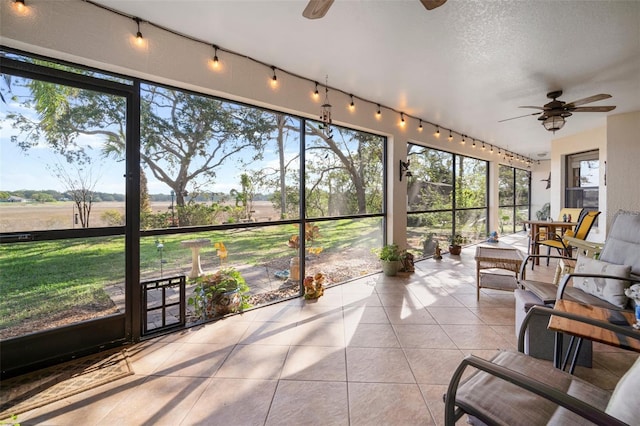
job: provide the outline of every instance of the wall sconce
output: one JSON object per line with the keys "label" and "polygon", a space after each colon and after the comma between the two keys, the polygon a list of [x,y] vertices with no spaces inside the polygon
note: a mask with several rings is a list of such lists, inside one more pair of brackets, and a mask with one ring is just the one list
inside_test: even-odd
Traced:
{"label": "wall sconce", "polygon": [[399,160],[399,166],[400,164],[399,171],[399,180],[402,181],[403,176],[410,177],[412,177],[412,173],[408,170],[410,163],[410,159],[405,162],[401,160]]}

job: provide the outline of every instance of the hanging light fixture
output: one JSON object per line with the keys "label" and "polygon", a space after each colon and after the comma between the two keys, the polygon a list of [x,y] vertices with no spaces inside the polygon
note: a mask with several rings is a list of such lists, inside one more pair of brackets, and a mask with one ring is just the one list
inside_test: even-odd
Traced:
{"label": "hanging light fixture", "polygon": [[464,144],[466,143],[465,139],[465,135],[462,135],[461,144],[465,145]]}
{"label": "hanging light fixture", "polygon": [[320,117],[321,123],[320,127],[323,133],[328,139],[332,139],[332,130],[330,126],[332,122],[331,113],[331,104],[329,103],[328,92],[328,76],[326,76],[325,85],[325,98],[324,103],[321,107],[321,113]]}
{"label": "hanging light fixture", "polygon": [[418,131],[422,132],[423,130],[423,126],[422,121],[420,118],[419,123]]}
{"label": "hanging light fixture", "polygon": [[401,120],[400,124],[403,128],[406,124],[406,122],[404,117],[404,113],[402,111],[401,114]]}
{"label": "hanging light fixture", "polygon": [[271,79],[271,85],[274,89],[278,86],[278,82],[276,72],[276,68],[275,66],[271,66],[272,72],[273,70],[273,75]]}
{"label": "hanging light fixture", "polygon": [[351,101],[349,105],[349,109],[352,111],[356,110],[355,109],[355,106],[354,99],[352,94],[348,95],[350,96]]}
{"label": "hanging light fixture", "polygon": [[452,133],[450,129],[449,132],[448,140],[450,143],[453,139]]}
{"label": "hanging light fixture", "polygon": [[212,61],[212,66],[214,70],[219,70],[220,66],[220,62],[218,56],[217,57],[218,46],[216,45],[212,45],[212,46],[214,49],[214,55]]}
{"label": "hanging light fixture", "polygon": [[376,120],[377,119],[379,120],[381,117],[381,108],[380,104],[377,104]]}
{"label": "hanging light fixture", "polygon": [[475,139],[473,139],[472,146],[472,148],[476,148],[476,143]]}
{"label": "hanging light fixture", "polygon": [[438,138],[440,137],[440,130],[438,125],[436,125],[435,137]]}
{"label": "hanging light fixture", "polygon": [[546,130],[551,131],[555,134],[555,131],[559,130],[564,126],[565,122],[565,118],[561,115],[553,115],[555,116],[550,116],[543,120],[542,123]]}
{"label": "hanging light fixture", "polygon": [[317,100],[319,97],[318,82],[314,82],[315,84],[315,89],[313,93],[313,98]]}
{"label": "hanging light fixture", "polygon": [[134,18],[133,18],[137,25],[137,31],[135,39],[136,43],[138,46],[142,46],[144,45],[144,41],[143,36],[140,30],[140,22],[141,22],[140,18],[136,17]]}
{"label": "hanging light fixture", "polygon": [[15,0],[13,4],[13,5],[15,9],[18,13],[23,13],[26,9],[26,5],[24,0]]}

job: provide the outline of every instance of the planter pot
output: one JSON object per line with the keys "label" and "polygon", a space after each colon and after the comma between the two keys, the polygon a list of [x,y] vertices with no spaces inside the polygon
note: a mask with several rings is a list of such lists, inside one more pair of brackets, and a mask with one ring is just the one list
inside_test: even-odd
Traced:
{"label": "planter pot", "polygon": [[239,290],[235,290],[227,292],[221,294],[213,300],[213,308],[216,316],[219,316],[238,311],[240,307],[241,303],[241,299]]}
{"label": "planter pot", "polygon": [[398,272],[402,266],[402,262],[400,261],[387,261],[381,260],[382,268],[384,275],[389,276],[395,276]]}
{"label": "planter pot", "polygon": [[462,247],[459,245],[450,245],[449,247],[449,251],[450,255],[460,255]]}

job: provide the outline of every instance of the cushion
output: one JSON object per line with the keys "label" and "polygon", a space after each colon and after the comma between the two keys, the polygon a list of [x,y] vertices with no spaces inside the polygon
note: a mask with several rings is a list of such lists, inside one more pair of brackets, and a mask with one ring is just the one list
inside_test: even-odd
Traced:
{"label": "cushion", "polygon": [[617,265],[584,256],[579,255],[576,264],[575,273],[586,273],[615,276],[622,279],[608,279],[593,277],[573,277],[573,287],[604,300],[620,308],[625,308],[628,302],[626,295],[624,293],[625,288],[629,286],[628,278],[631,270],[631,266],[625,265]]}
{"label": "cushion", "polygon": [[620,420],[629,424],[638,424],[638,419],[640,419],[640,405],[638,402],[638,396],[640,393],[640,356],[633,365],[621,379],[616,386],[606,408],[605,412],[610,415]]}

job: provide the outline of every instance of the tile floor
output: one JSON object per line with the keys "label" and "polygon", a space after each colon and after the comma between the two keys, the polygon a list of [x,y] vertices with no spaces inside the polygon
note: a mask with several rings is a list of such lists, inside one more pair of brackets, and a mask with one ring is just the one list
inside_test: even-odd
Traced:
{"label": "tile floor", "polygon": [[[320,300],[313,304],[298,299],[251,311],[216,322],[141,343],[129,349],[129,358],[135,375],[20,415],[17,420],[23,425],[139,425],[143,424],[200,425],[426,425],[443,423],[443,395],[452,373],[462,358],[470,353],[489,358],[497,349],[515,349],[514,302],[512,293],[483,289],[480,301],[476,301],[474,247],[469,247],[458,257],[444,256],[442,261],[427,260],[416,263],[416,272],[408,276],[390,278],[376,275],[328,289]],[[594,369],[578,368],[578,374],[611,389],[635,358],[634,354],[595,344]],[[518,236],[506,241],[521,247],[526,246],[526,237]],[[535,273],[551,277],[552,271],[540,266]]]}

